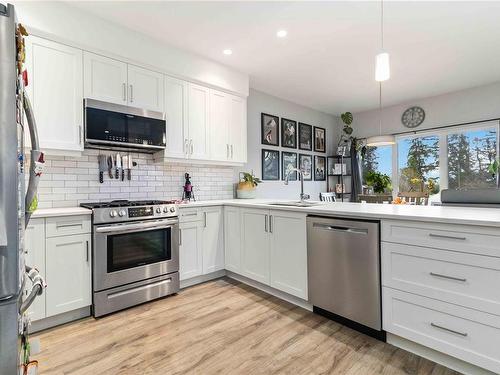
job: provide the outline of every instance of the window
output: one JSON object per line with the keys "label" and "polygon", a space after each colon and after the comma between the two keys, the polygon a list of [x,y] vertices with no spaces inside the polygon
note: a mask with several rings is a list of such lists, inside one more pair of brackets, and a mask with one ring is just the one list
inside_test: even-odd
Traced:
{"label": "window", "polygon": [[439,167],[440,163],[439,158],[439,136],[434,135],[428,136],[404,138],[399,140],[397,144],[398,150],[399,188],[399,192],[427,192],[431,195],[435,194],[439,192]]}
{"label": "window", "polygon": [[448,176],[448,187],[452,189],[469,188],[487,188],[496,186],[496,180],[494,176],[488,172],[489,165],[495,160],[497,152],[497,128],[490,128],[488,129],[476,129],[453,133],[447,135]]}
{"label": "window", "polygon": [[392,178],[392,146],[388,145],[387,146],[367,147],[362,159],[362,172],[363,184],[366,184],[365,179],[367,172],[376,172],[385,174]]}

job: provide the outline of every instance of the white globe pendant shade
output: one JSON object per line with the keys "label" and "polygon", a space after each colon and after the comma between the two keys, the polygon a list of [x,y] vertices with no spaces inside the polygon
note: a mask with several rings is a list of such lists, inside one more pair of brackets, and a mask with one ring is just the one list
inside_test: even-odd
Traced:
{"label": "white globe pendant shade", "polygon": [[376,55],[376,59],[375,80],[379,82],[380,82],[388,80],[390,77],[390,69],[389,54],[386,52],[382,52]]}

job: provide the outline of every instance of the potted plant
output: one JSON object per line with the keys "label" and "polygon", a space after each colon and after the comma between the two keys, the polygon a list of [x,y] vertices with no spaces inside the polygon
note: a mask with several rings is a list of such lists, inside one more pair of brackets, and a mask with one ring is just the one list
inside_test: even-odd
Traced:
{"label": "potted plant", "polygon": [[391,179],[388,175],[377,172],[371,171],[366,174],[365,180],[367,185],[373,187],[373,191],[378,194],[382,194],[389,191],[387,190],[392,190]]}
{"label": "potted plant", "polygon": [[351,125],[353,121],[353,116],[351,112],[346,112],[341,114],[341,119],[344,125],[343,124],[342,134],[339,141],[338,146],[338,155],[345,155],[349,148],[352,138],[353,129]]}
{"label": "potted plant", "polygon": [[496,182],[497,188],[500,188],[500,180],[499,176],[500,166],[500,158],[496,158],[488,167],[488,172],[492,174],[493,177],[496,178]]}
{"label": "potted plant", "polygon": [[259,178],[255,177],[253,173],[244,172],[240,172],[240,176],[238,185],[237,190],[237,198],[242,199],[248,199],[256,197],[256,188],[261,181]]}

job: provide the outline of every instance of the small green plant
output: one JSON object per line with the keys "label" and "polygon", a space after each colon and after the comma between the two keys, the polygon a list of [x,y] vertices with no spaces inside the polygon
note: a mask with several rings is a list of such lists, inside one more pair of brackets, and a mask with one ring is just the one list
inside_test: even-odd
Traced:
{"label": "small green plant", "polygon": [[259,178],[255,177],[253,173],[243,172],[241,172],[241,174],[240,181],[241,179],[243,183],[244,182],[252,184],[253,187],[256,187],[261,181]]}
{"label": "small green plant", "polygon": [[391,179],[388,175],[377,172],[371,171],[366,174],[365,179],[368,186],[372,186],[375,193],[384,193],[388,190],[392,189],[391,183]]}
{"label": "small green plant", "polygon": [[341,119],[344,124],[343,131],[345,134],[350,135],[352,134],[353,130],[353,129],[351,126],[351,125],[353,121],[353,116],[351,112],[346,112],[341,114]]}
{"label": "small green plant", "polygon": [[498,174],[500,165],[500,159],[496,158],[488,167],[488,172],[492,174],[494,176]]}

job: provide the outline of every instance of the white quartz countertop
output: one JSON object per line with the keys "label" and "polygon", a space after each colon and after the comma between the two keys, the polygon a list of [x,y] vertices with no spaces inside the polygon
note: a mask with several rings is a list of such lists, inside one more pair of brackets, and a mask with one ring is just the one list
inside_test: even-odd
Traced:
{"label": "white quartz countertop", "polygon": [[52,208],[38,209],[33,213],[32,218],[56,217],[66,216],[83,215],[92,215],[92,210],[81,207],[65,207],[63,208]]}
{"label": "white quartz countertop", "polygon": [[496,208],[486,208],[430,206],[400,205],[338,202],[334,203],[322,203],[316,206],[308,207],[279,206],[269,204],[279,202],[281,200],[246,199],[233,199],[231,200],[220,200],[192,202],[185,204],[180,204],[179,208],[215,206],[226,205],[232,206],[261,208],[292,211],[318,215],[349,217],[357,218],[376,219],[394,219],[416,221],[471,225],[500,227],[500,209]]}

